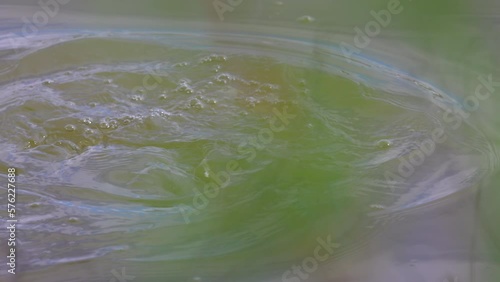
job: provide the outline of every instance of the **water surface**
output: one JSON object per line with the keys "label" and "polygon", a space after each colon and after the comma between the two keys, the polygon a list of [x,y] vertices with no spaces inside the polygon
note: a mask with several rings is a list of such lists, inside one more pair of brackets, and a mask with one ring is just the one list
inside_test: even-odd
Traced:
{"label": "water surface", "polygon": [[[48,25],[41,33],[27,37],[9,31],[0,41],[0,89],[1,136],[0,165],[3,170],[15,165],[19,172],[19,267],[18,281],[111,281],[113,277],[111,270],[124,268],[139,281],[263,281],[278,279],[293,264],[309,255],[317,244],[317,238],[331,237],[337,247],[330,259],[334,261],[359,250],[382,226],[403,220],[409,214],[440,205],[474,189],[491,166],[491,146],[478,128],[465,119],[459,126],[443,117],[446,112],[460,107],[460,97],[366,56],[345,57],[339,45],[302,37],[284,29],[264,31],[259,27],[237,33],[205,33],[177,26],[173,29],[68,28]],[[412,171],[402,175],[398,170],[402,162],[411,158],[437,131],[442,138],[424,158]]]}

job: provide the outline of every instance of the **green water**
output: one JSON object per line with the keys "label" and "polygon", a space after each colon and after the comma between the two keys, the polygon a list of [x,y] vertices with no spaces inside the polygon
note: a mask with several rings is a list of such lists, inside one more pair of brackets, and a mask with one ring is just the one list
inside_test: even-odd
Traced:
{"label": "green water", "polygon": [[[329,242],[328,259],[304,281],[370,281],[370,271],[393,277],[381,270],[389,267],[374,252],[387,259],[387,264],[407,265],[414,252],[423,265],[452,253],[458,267],[436,276],[454,282],[453,277],[469,277],[474,254],[462,250],[470,247],[469,232],[458,236],[449,219],[421,226],[420,218],[438,218],[454,212],[468,227],[470,214],[455,211],[475,199],[479,186],[498,161],[489,139],[463,105],[464,97],[366,55],[346,57],[339,41],[292,29],[248,25],[206,32],[198,25],[173,22],[160,28],[99,28],[88,23],[81,28],[50,25],[36,35],[23,37],[11,32],[5,23],[6,35],[0,38],[0,171],[15,167],[18,174],[18,273],[13,281],[118,281],[123,269],[137,281],[283,281],[292,266],[311,256],[320,242]],[[298,24],[311,24],[316,18],[298,17]],[[422,279],[409,270],[406,279]],[[386,250],[404,245],[401,252]],[[383,264],[365,262],[374,257]],[[409,162],[412,169],[400,167]]]}
{"label": "green water", "polygon": [[[40,46],[28,46],[4,55],[12,67],[2,74],[2,167],[16,165],[23,188],[18,206],[22,213],[23,248],[20,256],[26,271],[20,276],[23,280],[54,281],[54,272],[72,276],[88,267],[98,270],[84,275],[86,281],[104,281],[111,265],[126,265],[147,282],[159,276],[181,282],[191,278],[215,281],[245,277],[250,280],[285,270],[290,262],[314,249],[317,238],[330,236],[337,246],[339,256],[360,244],[382,221],[375,214],[388,208],[382,219],[393,211],[421,205],[460,190],[458,186],[451,184],[432,193],[414,183],[421,180],[416,173],[393,187],[386,186],[384,172],[397,165],[397,158],[408,154],[437,127],[450,133],[446,142],[438,146],[424,169],[445,169],[444,178],[452,177],[457,184],[467,180],[472,186],[474,177],[482,174],[481,166],[470,159],[481,159],[482,149],[454,138],[470,128],[454,131],[439,118],[443,105],[453,105],[454,99],[433,93],[410,78],[370,61],[346,61],[332,57],[332,61],[305,60],[304,54],[297,51],[308,43],[288,40],[285,48],[279,38],[259,44],[259,37],[251,50],[240,48],[241,37],[228,36],[211,41],[199,34],[116,32],[102,35],[98,33],[75,34],[67,33],[48,34]],[[451,153],[455,168],[445,168],[450,158],[439,162]]]}

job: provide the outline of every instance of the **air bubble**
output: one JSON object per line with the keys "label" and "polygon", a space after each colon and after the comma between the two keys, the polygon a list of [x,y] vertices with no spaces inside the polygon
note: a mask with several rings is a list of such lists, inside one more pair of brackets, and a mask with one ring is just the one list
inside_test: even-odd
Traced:
{"label": "air bubble", "polygon": [[134,95],[130,97],[131,100],[136,102],[143,101],[144,99],[144,97],[140,95]]}
{"label": "air bubble", "polygon": [[255,105],[260,103],[260,101],[253,97],[250,97],[245,100],[246,101],[248,106],[253,108],[253,107],[257,106]]}
{"label": "air bubble", "polygon": [[133,119],[132,117],[125,117],[124,119],[123,117],[122,123],[123,125],[127,125],[131,123]]}
{"label": "air bubble", "polygon": [[201,63],[205,63],[218,62],[226,62],[228,57],[221,55],[211,54],[213,55],[210,55],[201,59]]}
{"label": "air bubble", "polygon": [[222,84],[226,84],[230,81],[235,81],[236,79],[235,77],[229,74],[225,73],[220,73],[222,74],[217,75],[215,79],[215,81]]}
{"label": "air bubble", "polygon": [[178,84],[180,85],[174,90],[177,92],[185,93],[188,94],[192,94],[194,92],[190,85],[189,85],[187,81],[182,81]]}
{"label": "air bubble", "polygon": [[73,124],[69,124],[64,127],[66,131],[67,131],[71,132],[76,130],[76,126],[72,125]]}
{"label": "air bubble", "polygon": [[203,107],[203,106],[200,101],[196,99],[192,99],[191,101],[190,99],[189,105],[191,108],[198,109],[202,109]]}
{"label": "air bubble", "polygon": [[103,129],[109,129],[111,127],[109,123],[106,121],[101,121],[99,125],[100,128]]}
{"label": "air bubble", "polygon": [[387,149],[391,147],[392,146],[392,142],[389,140],[384,139],[377,142],[377,147],[381,149]]}
{"label": "air bubble", "polygon": [[82,123],[89,125],[91,125],[93,121],[92,119],[93,118],[87,117],[82,119]]}
{"label": "air bubble", "polygon": [[176,67],[184,67],[189,65],[189,63],[187,62],[179,62],[181,63],[177,63],[172,66]]}
{"label": "air bubble", "polygon": [[109,122],[110,128],[114,129],[118,128],[118,121],[114,120],[110,120]]}

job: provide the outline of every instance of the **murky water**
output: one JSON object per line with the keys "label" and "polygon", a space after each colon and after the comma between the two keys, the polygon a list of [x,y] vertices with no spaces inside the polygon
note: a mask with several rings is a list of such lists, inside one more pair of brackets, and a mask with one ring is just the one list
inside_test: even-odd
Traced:
{"label": "murky water", "polygon": [[359,249],[383,226],[401,221],[415,213],[471,193],[495,163],[492,146],[480,130],[465,118],[467,111],[459,113],[461,98],[390,66],[362,56],[346,57],[339,45],[323,44],[285,33],[223,33],[207,34],[180,28],[173,30],[66,28],[48,26],[37,35],[19,38],[10,33],[0,39],[0,89],[1,136],[0,164],[2,172],[13,166],[18,170],[18,281],[115,281],[125,271],[139,281],[269,281],[277,279],[295,263],[310,255],[322,237],[334,246],[329,259],[334,261]]}

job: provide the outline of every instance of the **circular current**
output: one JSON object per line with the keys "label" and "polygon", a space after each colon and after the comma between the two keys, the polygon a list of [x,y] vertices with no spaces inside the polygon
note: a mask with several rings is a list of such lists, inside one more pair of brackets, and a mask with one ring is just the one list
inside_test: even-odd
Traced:
{"label": "circular current", "polygon": [[27,38],[3,37],[0,41],[0,142],[0,165],[3,172],[12,165],[18,169],[18,210],[22,213],[19,232],[22,279],[35,281],[110,281],[110,269],[125,267],[142,281],[155,281],[160,277],[175,281],[240,281],[261,280],[268,275],[279,277],[294,259],[314,248],[318,236],[330,237],[337,247],[333,257],[354,251],[363,237],[377,230],[377,226],[399,220],[413,210],[439,203],[459,193],[473,189],[488,167],[488,143],[457,109],[461,108],[459,99],[425,82],[365,57],[346,57],[338,46],[283,37],[254,34],[209,34],[184,32],[107,30],[53,30]]}

